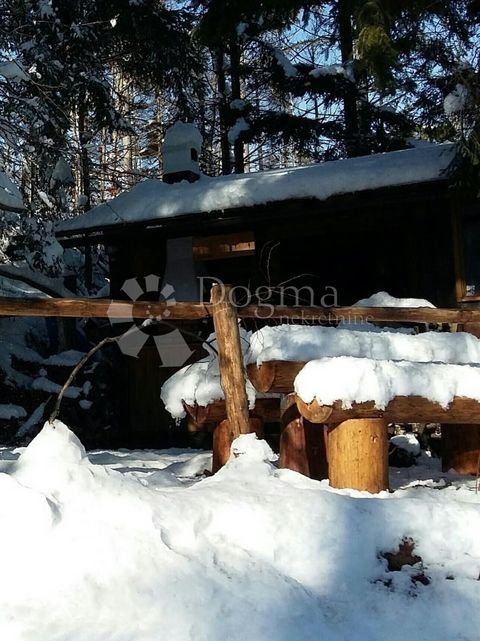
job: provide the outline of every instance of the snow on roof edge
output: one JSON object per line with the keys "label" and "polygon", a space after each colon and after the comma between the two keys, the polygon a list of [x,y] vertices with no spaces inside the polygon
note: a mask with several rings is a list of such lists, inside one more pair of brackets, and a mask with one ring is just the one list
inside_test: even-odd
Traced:
{"label": "snow on roof edge", "polygon": [[445,179],[447,171],[454,157],[456,146],[453,142],[403,150],[291,168],[213,177],[202,176],[195,184],[185,182],[169,185],[158,179],[150,179],[137,184],[130,190],[80,216],[60,223],[57,227],[57,235],[96,230],[103,228],[136,223],[148,223],[184,215],[251,207],[292,199],[313,199],[324,201],[333,196],[384,188],[424,183]]}

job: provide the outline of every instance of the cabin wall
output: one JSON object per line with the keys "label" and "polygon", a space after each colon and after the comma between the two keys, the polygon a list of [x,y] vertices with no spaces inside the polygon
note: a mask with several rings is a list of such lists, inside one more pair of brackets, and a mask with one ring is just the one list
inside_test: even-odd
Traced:
{"label": "cabin wall", "polygon": [[[449,201],[444,197],[422,201],[360,202],[352,198],[351,204],[340,209],[325,211],[319,204],[316,209],[285,211],[278,205],[266,211],[267,216],[258,216],[245,222],[244,226],[223,224],[221,232],[254,233],[255,245],[252,251],[223,257],[223,250],[216,256],[213,238],[218,231],[213,225],[201,230],[186,230],[185,234],[202,240],[213,258],[208,260],[196,258],[195,265],[197,276],[212,276],[235,286],[241,285],[253,291],[262,284],[275,288],[283,286],[310,287],[315,291],[314,300],[275,300],[274,296],[270,302],[321,304],[326,291],[330,294],[329,303],[351,305],[357,300],[383,290],[397,297],[415,297],[428,299],[437,306],[455,305],[455,282],[451,215]],[[164,367],[153,342],[149,341],[136,359],[118,354],[117,383],[126,444],[132,447],[162,447],[179,444],[179,432],[159,399],[162,383],[176,370]],[[111,255],[112,296],[127,299],[122,287],[125,280],[135,278],[143,286],[145,276],[153,273],[161,278],[165,269],[166,241],[164,233],[156,230],[149,230],[116,242]],[[197,332],[204,337],[212,330],[209,324],[190,323],[186,328],[189,333]],[[158,292],[148,292],[142,298],[158,299]],[[329,288],[335,288],[338,298],[334,302]],[[197,351],[190,360],[196,360],[201,354]],[[207,285],[202,295],[208,300]],[[188,342],[192,343],[190,334],[186,334]]]}
{"label": "cabin wall", "polygon": [[[444,199],[433,202],[381,205],[357,208],[302,220],[300,212],[295,227],[290,221],[260,228],[257,232],[258,273],[262,275],[263,281],[275,286],[285,283],[299,287],[310,286],[315,292],[315,304],[320,304],[323,297],[334,287],[338,295],[337,304],[349,305],[378,291],[388,291],[392,296],[426,298],[439,307],[455,305],[455,283],[451,216],[449,202]],[[327,295],[326,302],[333,301],[332,296]]]}
{"label": "cabin wall", "polygon": [[[129,447],[169,447],[172,443],[172,420],[160,400],[160,390],[163,383],[174,371],[170,368],[164,368],[152,338],[149,339],[136,358],[123,354],[119,350],[116,356],[115,379],[115,387],[118,391],[117,400],[117,410],[124,446]],[[146,291],[145,277],[151,274],[161,276],[165,270],[166,247],[164,235],[145,232],[118,240],[109,248],[110,262],[111,294],[113,298],[128,300],[132,299],[123,289],[125,282],[133,278],[143,291],[139,300],[158,300],[159,291]],[[114,332],[121,334],[133,325],[131,321],[124,324],[114,324]]]}

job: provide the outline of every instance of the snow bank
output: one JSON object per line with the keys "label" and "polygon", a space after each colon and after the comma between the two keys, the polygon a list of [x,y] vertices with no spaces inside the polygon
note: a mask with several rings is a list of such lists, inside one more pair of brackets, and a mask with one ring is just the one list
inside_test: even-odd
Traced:
{"label": "snow bank", "polygon": [[48,365],[66,367],[75,367],[85,355],[85,352],[81,352],[77,350],[72,349],[61,353],[52,355],[43,361],[43,365]]}
{"label": "snow bank", "polygon": [[26,410],[22,407],[17,405],[11,404],[0,404],[0,419],[5,420],[26,418]]}
{"label": "snow bank", "polygon": [[[459,486],[438,485],[406,488],[392,494],[370,495],[330,489],[325,482],[317,483],[288,470],[277,470],[270,460],[267,446],[249,436],[233,444],[239,454],[219,474],[188,486],[148,484],[148,473],[143,482],[90,462],[77,439],[59,422],[53,430],[48,424],[6,473],[0,473],[2,574],[0,585],[0,638],[10,641],[150,641],[164,637],[176,641],[311,641],[322,638],[331,641],[422,641],[426,639],[477,641],[480,622],[478,573],[480,569],[480,498],[474,491],[474,480]],[[389,572],[381,553],[396,550],[403,537],[412,537],[430,583],[425,586],[412,580],[423,568],[406,566],[401,572]],[[127,453],[118,453],[118,459],[128,459]]]}
{"label": "snow bank", "polygon": [[384,409],[392,399],[398,396],[420,396],[437,403],[446,408],[456,395],[480,401],[480,367],[438,364],[432,363],[396,362],[363,358],[339,357],[337,358],[325,358],[308,362],[295,378],[295,392],[308,404],[315,399],[321,404],[330,405],[339,400],[343,400],[343,407],[348,408],[354,403],[374,401],[376,408]]}

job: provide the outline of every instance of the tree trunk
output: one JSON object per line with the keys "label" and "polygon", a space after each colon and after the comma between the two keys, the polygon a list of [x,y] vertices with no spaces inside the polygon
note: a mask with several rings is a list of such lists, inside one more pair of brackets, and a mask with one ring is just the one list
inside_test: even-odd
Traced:
{"label": "tree trunk", "polygon": [[228,108],[227,106],[226,87],[224,64],[224,51],[220,46],[216,52],[216,71],[218,92],[220,96],[219,112],[220,126],[220,141],[222,164],[222,174],[226,175],[231,173],[230,149],[228,138],[228,125],[226,121]]}
{"label": "tree trunk", "polygon": [[[240,68],[241,62],[241,54],[238,41],[238,37],[236,33],[232,33],[230,39],[230,67],[232,92],[231,99],[234,100],[241,100],[241,72]],[[245,168],[244,149],[243,142],[237,138],[234,143],[234,169],[235,173],[244,173]]]}
{"label": "tree trunk", "polygon": [[[343,98],[345,131],[345,143],[348,157],[359,155],[359,122],[357,98],[357,88],[354,83],[350,83]],[[352,11],[351,0],[339,0],[338,5],[338,20],[341,58],[343,64],[353,63],[353,42]]]}
{"label": "tree trunk", "polygon": [[389,485],[388,472],[388,443],[387,424],[384,419],[352,419],[343,422],[329,431],[328,442],[329,477],[331,486],[337,488],[347,488],[375,493],[388,489]]}

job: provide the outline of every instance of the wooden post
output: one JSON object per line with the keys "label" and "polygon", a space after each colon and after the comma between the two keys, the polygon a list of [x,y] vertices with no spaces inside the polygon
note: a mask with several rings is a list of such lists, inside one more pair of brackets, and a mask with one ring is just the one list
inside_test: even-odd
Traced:
{"label": "wooden post", "polygon": [[[230,455],[232,441],[229,421],[225,419],[216,426],[213,433],[213,450],[212,473],[215,473],[228,462]],[[264,427],[262,419],[253,417],[249,419],[249,428],[251,432],[255,432],[259,438],[263,438],[264,433],[263,428]]]}
{"label": "wooden post", "polygon": [[297,408],[295,394],[289,394],[286,399],[281,418],[280,456],[279,467],[293,470],[317,480],[328,478],[328,467],[327,463],[324,430],[323,425],[314,425],[301,416]]}
{"label": "wooden post", "polygon": [[[442,462],[442,471],[446,473],[449,469],[453,469],[460,474],[468,474],[475,475],[479,474],[480,452],[480,426],[476,425],[458,422],[457,424],[442,424],[441,428],[442,434],[441,442]],[[463,331],[471,334],[477,338],[480,338],[480,323],[476,322],[468,322],[458,327],[458,331]]]}
{"label": "wooden post", "polygon": [[328,479],[329,475],[328,470],[328,456],[327,452],[328,436],[328,432],[326,426],[312,423],[303,418],[303,422],[304,428],[307,457],[309,468],[309,475],[311,479],[319,480]]}
{"label": "wooden post", "polygon": [[449,469],[454,469],[457,473],[462,474],[476,475],[480,472],[479,468],[480,460],[480,426],[468,424],[442,424],[442,431],[441,445],[442,451],[442,471],[447,473]]}
{"label": "wooden post", "polygon": [[279,464],[280,468],[286,468],[300,473],[309,477],[309,468],[306,448],[305,435],[302,418],[299,413],[296,405],[294,395],[290,394],[285,400],[285,404],[281,411],[280,459]]}
{"label": "wooden post", "polygon": [[213,450],[212,473],[216,473],[220,468],[228,462],[230,455],[230,451],[232,442],[230,425],[227,419],[225,419],[216,426],[213,433]]}
{"label": "wooden post", "polygon": [[[241,434],[250,433],[248,402],[246,390],[246,378],[241,347],[237,313],[231,299],[232,287],[214,285],[211,291],[211,300],[214,326],[217,343],[221,385],[224,392],[227,418],[227,424],[221,423],[221,431],[222,437],[218,436],[222,451],[226,450],[228,445],[228,453],[233,440]],[[223,455],[220,459],[225,462]]]}
{"label": "wooden post", "polygon": [[388,469],[388,445],[387,422],[379,417],[372,419],[351,419],[343,422],[329,431],[328,442],[329,477],[331,486],[337,488],[348,488],[375,493],[389,488]]}

